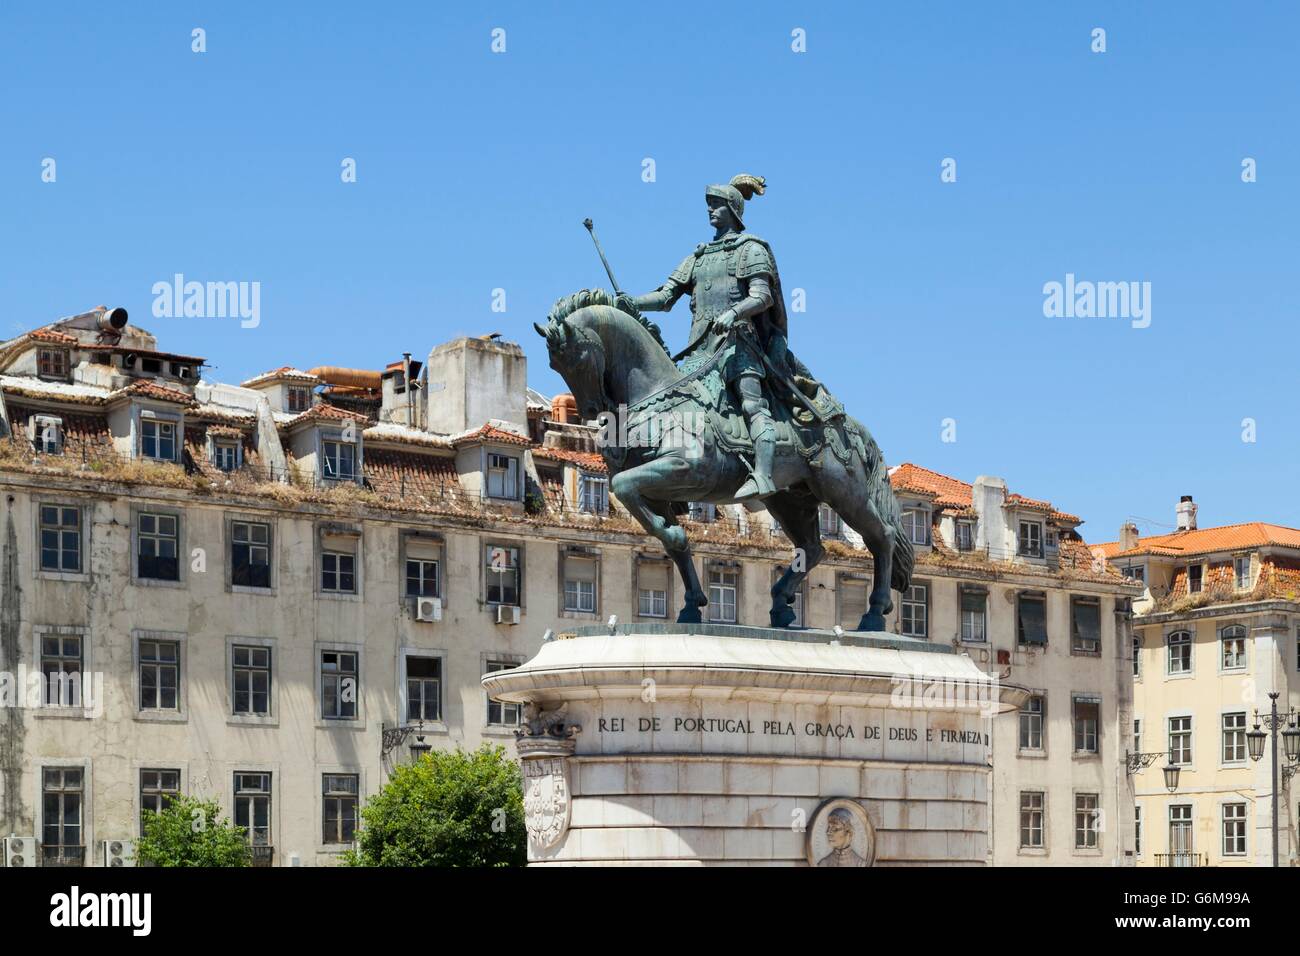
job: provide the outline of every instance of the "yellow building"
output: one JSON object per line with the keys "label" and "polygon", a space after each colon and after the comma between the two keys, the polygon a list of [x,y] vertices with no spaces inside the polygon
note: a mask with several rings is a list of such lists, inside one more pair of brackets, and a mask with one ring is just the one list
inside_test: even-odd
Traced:
{"label": "yellow building", "polygon": [[[1250,759],[1247,734],[1255,728],[1256,714],[1270,711],[1270,693],[1277,692],[1280,712],[1300,703],[1297,654],[1300,634],[1300,530],[1260,522],[1198,529],[1195,504],[1184,496],[1177,509],[1178,524],[1175,533],[1141,538],[1131,523],[1121,529],[1121,540],[1094,547],[1116,570],[1145,584],[1144,597],[1134,605],[1133,701],[1132,752],[1148,754],[1149,766],[1134,773],[1139,866],[1268,865],[1272,862],[1272,765],[1266,740],[1261,760]],[[1279,859],[1283,865],[1295,865],[1297,811],[1282,743],[1279,736]],[[1176,790],[1166,788],[1164,766],[1179,767]]]}

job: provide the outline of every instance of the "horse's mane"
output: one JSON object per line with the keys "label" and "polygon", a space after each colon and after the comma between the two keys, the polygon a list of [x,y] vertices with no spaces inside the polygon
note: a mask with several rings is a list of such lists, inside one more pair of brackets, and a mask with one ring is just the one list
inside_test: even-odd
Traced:
{"label": "horse's mane", "polygon": [[[559,322],[578,310],[592,305],[614,306],[614,301],[605,289],[584,289],[557,300],[548,314],[548,322]],[[662,337],[660,327],[639,314],[628,316],[634,319],[649,332],[659,346],[671,357],[671,353]]]}

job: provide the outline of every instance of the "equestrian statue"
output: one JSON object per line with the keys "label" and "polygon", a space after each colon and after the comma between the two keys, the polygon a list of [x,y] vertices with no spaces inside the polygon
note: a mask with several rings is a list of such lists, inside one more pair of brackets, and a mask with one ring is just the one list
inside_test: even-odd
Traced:
{"label": "equestrian statue", "polygon": [[[677,621],[698,624],[708,599],[695,570],[687,536],[677,517],[691,501],[766,507],[795,546],[795,557],[771,590],[770,624],[788,628],[796,617],[792,605],[803,580],[822,557],[818,508],[824,502],[861,536],[873,559],[874,583],[858,630],[883,631],[893,606],[891,590],[907,590],[915,558],[881,452],[868,430],[853,418],[788,348],[786,311],[774,255],[767,242],[744,229],[745,201],[766,191],[763,178],[744,174],[704,190],[714,238],[697,246],[658,289],[637,297],[622,292],[597,241],[596,245],[615,291],[583,290],[558,300],[537,332],[547,340],[550,364],[570,387],[582,419],[601,423],[601,451],[610,472],[612,493],[672,557],[685,586],[685,602]],[[684,294],[690,297],[692,321],[685,349],[672,357],[658,329],[643,313],[669,310]]]}

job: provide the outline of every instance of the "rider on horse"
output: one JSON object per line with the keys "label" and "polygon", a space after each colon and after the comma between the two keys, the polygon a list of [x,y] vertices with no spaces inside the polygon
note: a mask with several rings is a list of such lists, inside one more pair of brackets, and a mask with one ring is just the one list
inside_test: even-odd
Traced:
{"label": "rider on horse", "polygon": [[744,200],[765,191],[765,180],[745,174],[734,177],[729,185],[710,185],[705,190],[710,222],[716,231],[712,241],[698,245],[693,253],[686,257],[659,289],[641,296],[619,295],[615,305],[632,314],[641,311],[669,311],[683,294],[690,294],[693,318],[687,347],[673,359],[683,360],[682,371],[689,372],[721,351],[721,374],[743,414],[754,449],[754,461],[750,477],[735,494],[738,500],[765,498],[777,491],[771,476],[777,434],[763,387],[768,362],[778,369],[785,368],[786,316],[775,260],[768,243],[743,229]]}

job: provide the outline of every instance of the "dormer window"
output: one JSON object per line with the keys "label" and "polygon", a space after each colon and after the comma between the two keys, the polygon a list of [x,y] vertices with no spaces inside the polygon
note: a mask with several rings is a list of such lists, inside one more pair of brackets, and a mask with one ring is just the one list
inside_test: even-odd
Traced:
{"label": "dormer window", "polygon": [[1234,576],[1236,588],[1240,590],[1248,590],[1251,586],[1251,559],[1249,555],[1239,555],[1234,558]]}
{"label": "dormer window", "polygon": [[579,480],[579,507],[583,513],[599,515],[607,515],[609,510],[608,491],[608,478],[581,474]]}
{"label": "dormer window", "polygon": [[974,547],[974,522],[969,520],[956,520],[954,528],[955,545],[958,551],[972,551]]}
{"label": "dormer window", "polygon": [[841,535],[841,521],[837,513],[829,506],[825,504],[820,504],[818,510],[819,530],[822,537],[835,538]]}
{"label": "dormer window", "polygon": [[1188,567],[1188,593],[1200,593],[1203,585],[1203,566],[1199,564],[1195,564]]}
{"label": "dormer window", "polygon": [[56,416],[36,415],[33,421],[33,444],[38,454],[57,455],[63,454],[64,446],[64,432],[62,419]]}
{"label": "dormer window", "polygon": [[175,422],[158,420],[153,418],[141,418],[141,427],[140,453],[142,457],[165,462],[175,462],[177,457],[177,426]]}
{"label": "dormer window", "polygon": [[70,355],[69,350],[64,348],[39,348],[38,353],[38,376],[42,378],[65,380],[69,379]]}
{"label": "dormer window", "polygon": [[239,468],[240,453],[241,449],[239,443],[234,440],[218,440],[213,443],[213,464],[222,471],[233,472]]}
{"label": "dormer window", "polygon": [[487,453],[486,492],[488,497],[515,500],[520,497],[518,476],[519,459],[498,453]]}
{"label": "dormer window", "polygon": [[930,529],[930,515],[928,510],[919,508],[908,508],[902,511],[901,517],[904,530],[911,542],[916,545],[927,546],[931,544]]}
{"label": "dormer window", "polygon": [[357,473],[356,465],[357,459],[356,444],[337,440],[325,440],[321,442],[322,452],[322,477],[327,480],[340,481],[356,481]]}
{"label": "dormer window", "polygon": [[1018,552],[1019,556],[1038,558],[1043,557],[1043,526],[1041,522],[1027,521],[1019,521]]}
{"label": "dormer window", "polygon": [[293,413],[299,413],[307,410],[312,406],[311,389],[305,386],[287,386],[286,393],[287,411]]}

